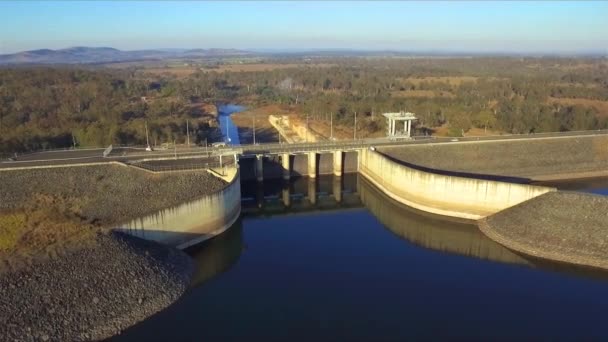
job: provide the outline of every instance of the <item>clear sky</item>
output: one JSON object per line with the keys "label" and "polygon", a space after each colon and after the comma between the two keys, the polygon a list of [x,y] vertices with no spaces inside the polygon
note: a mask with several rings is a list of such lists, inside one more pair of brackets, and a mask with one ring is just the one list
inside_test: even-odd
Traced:
{"label": "clear sky", "polygon": [[419,2],[345,1],[327,2],[307,1],[185,2],[89,1],[85,2],[33,1],[0,1],[0,53],[43,48],[55,49],[73,46],[109,46],[127,50],[150,48],[212,48],[271,49],[345,48],[358,49],[385,49],[415,51],[441,50],[446,51],[510,52],[608,52],[608,1],[562,1],[450,2],[428,1]]}

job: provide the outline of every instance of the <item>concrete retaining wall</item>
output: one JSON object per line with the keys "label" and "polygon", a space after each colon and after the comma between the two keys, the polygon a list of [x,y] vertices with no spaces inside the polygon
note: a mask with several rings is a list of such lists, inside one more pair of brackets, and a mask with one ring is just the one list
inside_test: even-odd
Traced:
{"label": "concrete retaining wall", "polygon": [[441,215],[476,220],[550,191],[556,191],[552,188],[471,178],[442,175],[417,170],[400,164],[375,151],[365,149],[360,151],[360,162],[359,169],[362,175],[392,198],[399,202],[423,211]]}
{"label": "concrete retaining wall", "polygon": [[135,219],[118,226],[117,230],[142,238],[159,242],[183,249],[201,242],[222,233],[236,222],[240,214],[241,208],[241,202],[240,177],[238,168],[231,168],[228,176],[230,180],[229,185],[221,191],[213,194],[207,195],[199,199],[160,211],[154,214]]}

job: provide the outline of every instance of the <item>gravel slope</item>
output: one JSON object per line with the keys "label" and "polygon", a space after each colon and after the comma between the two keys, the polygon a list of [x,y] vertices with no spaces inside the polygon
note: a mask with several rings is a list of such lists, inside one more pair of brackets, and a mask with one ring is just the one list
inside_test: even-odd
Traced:
{"label": "gravel slope", "polygon": [[547,193],[535,198],[487,217],[478,222],[480,228],[487,236],[511,249],[534,256],[557,261],[608,269],[608,197],[581,193],[559,191]]}
{"label": "gravel slope", "polygon": [[94,166],[8,171],[0,172],[0,210],[7,210],[21,208],[32,201],[36,195],[49,196],[59,201],[89,221],[104,224],[120,222],[164,209],[223,189],[227,183],[203,170],[188,172],[161,174],[151,174],[141,170],[115,165]]}
{"label": "gravel slope", "polygon": [[396,159],[428,168],[448,171],[501,176],[536,178],[551,175],[574,175],[578,173],[595,172],[601,175],[605,175],[608,168],[608,136],[542,139],[525,141],[494,141],[479,143],[466,143],[462,142],[436,145],[414,145],[391,148],[379,148],[380,151]]}
{"label": "gravel slope", "polygon": [[186,290],[193,271],[193,262],[186,254],[175,249],[119,233],[98,234],[94,242],[87,246],[72,250],[67,250],[62,257],[39,262],[25,269],[5,274],[0,279],[0,341],[63,341],[96,340],[109,337],[171,304]]}

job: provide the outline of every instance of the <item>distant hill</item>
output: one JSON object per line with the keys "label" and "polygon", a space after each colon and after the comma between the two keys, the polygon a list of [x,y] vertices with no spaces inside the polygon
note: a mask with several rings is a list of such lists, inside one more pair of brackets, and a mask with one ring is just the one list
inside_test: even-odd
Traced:
{"label": "distant hill", "polygon": [[251,52],[233,49],[193,49],[189,50],[175,49],[162,49],[144,50],[124,51],[109,47],[71,47],[69,48],[56,50],[46,49],[33,50],[9,54],[0,55],[0,64],[81,64],[102,63],[141,60],[176,58],[195,58],[221,56],[229,56],[246,55],[251,54]]}

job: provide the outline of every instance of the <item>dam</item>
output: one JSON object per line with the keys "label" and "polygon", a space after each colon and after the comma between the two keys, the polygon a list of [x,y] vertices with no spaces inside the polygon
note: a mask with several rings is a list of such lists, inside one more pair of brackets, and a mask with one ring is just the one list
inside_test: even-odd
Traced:
{"label": "dam", "polygon": [[[607,159],[604,135],[593,132],[580,135],[526,137],[463,141],[412,140],[394,147],[393,142],[364,141],[228,147],[206,152],[194,149],[143,157],[136,152],[104,159],[94,162],[151,178],[207,173],[225,183],[216,191],[187,202],[123,222],[118,228],[130,234],[183,248],[198,263],[189,292],[175,304],[112,339],[119,341],[166,340],[285,339],[297,330],[304,339],[374,339],[387,334],[398,339],[436,337],[471,339],[522,338],[529,335],[531,325],[539,338],[600,338],[603,333],[599,320],[608,305],[604,298],[607,274],[600,270],[552,262],[506,246],[478,228],[477,222],[566,189],[603,193],[608,186],[604,179],[593,183],[559,183],[573,174],[601,173]],[[68,175],[71,168],[97,167],[91,163],[59,165],[31,158],[12,171],[50,167]],[[477,158],[491,156],[511,143],[520,146],[488,165],[469,163]],[[592,147],[591,153],[569,153],[565,146]],[[563,152],[560,157],[542,155],[546,144],[555,145],[554,152]],[[450,328],[441,333],[433,322],[445,322]],[[443,149],[463,152],[450,159]],[[235,320],[239,321],[239,330],[233,329]],[[522,155],[522,146],[532,153]],[[564,319],[568,324],[553,324]]]}

